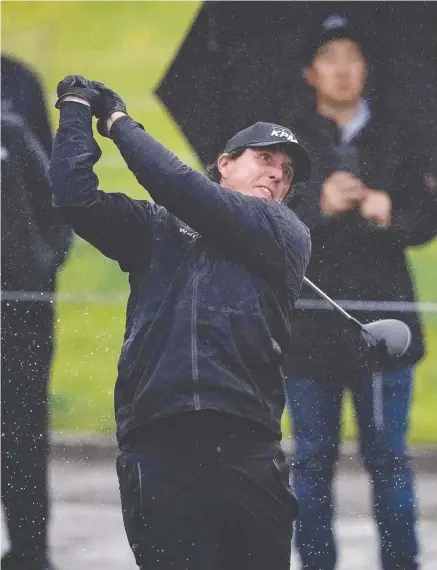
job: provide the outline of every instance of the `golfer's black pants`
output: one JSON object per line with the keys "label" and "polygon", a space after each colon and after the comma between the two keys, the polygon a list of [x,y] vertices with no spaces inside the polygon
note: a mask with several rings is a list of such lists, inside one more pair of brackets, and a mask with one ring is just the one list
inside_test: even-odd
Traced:
{"label": "golfer's black pants", "polygon": [[2,323],[1,363],[1,494],[9,537],[11,551],[17,556],[31,560],[36,564],[45,559],[47,546],[48,506],[47,477],[48,449],[47,419],[47,387],[53,348],[51,334],[51,327],[44,322],[30,331],[18,323],[16,327],[6,318]]}
{"label": "golfer's black pants", "polygon": [[213,412],[191,412],[169,420],[164,420],[130,450],[121,452],[117,464],[125,529],[138,566],[145,570],[289,570],[293,522],[297,513],[296,501],[288,485],[288,469],[278,442],[272,441],[268,435],[254,431],[243,421]]}

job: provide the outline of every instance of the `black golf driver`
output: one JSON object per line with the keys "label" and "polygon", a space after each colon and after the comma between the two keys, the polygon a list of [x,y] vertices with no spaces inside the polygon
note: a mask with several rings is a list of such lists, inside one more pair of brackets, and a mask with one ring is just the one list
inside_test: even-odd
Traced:
{"label": "black golf driver", "polygon": [[412,334],[410,329],[404,322],[394,319],[387,319],[374,321],[367,324],[363,324],[347,312],[312,282],[308,278],[304,277],[304,282],[335,309],[341,313],[348,321],[359,327],[360,330],[365,333],[369,344],[377,348],[383,360],[387,358],[399,358],[405,354],[411,343]]}

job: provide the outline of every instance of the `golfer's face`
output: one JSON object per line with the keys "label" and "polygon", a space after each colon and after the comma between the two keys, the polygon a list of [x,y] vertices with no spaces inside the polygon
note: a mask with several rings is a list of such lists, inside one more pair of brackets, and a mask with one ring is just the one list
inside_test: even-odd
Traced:
{"label": "golfer's face", "polygon": [[273,147],[262,148],[264,149],[247,148],[239,158],[231,158],[226,154],[219,156],[218,167],[222,177],[221,185],[228,189],[259,198],[281,202],[289,191],[293,176],[292,160],[285,152]]}

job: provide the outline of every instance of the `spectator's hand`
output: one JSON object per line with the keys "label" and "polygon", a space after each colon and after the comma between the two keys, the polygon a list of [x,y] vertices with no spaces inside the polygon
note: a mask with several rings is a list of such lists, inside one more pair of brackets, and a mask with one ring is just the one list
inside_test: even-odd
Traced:
{"label": "spectator's hand", "polygon": [[365,218],[382,228],[386,228],[390,226],[391,221],[392,205],[391,199],[387,193],[383,191],[366,188],[365,196],[360,205],[360,214]]}
{"label": "spectator's hand", "polygon": [[347,211],[352,210],[355,206],[359,205],[364,198],[365,194],[365,187],[361,181],[351,173],[344,171],[336,171],[325,180],[322,186],[321,199],[321,208],[324,214],[328,217],[338,215]]}
{"label": "spectator's hand", "polygon": [[72,96],[79,97],[88,102],[92,110],[96,102],[100,96],[98,91],[94,87],[93,82],[80,75],[67,75],[63,80],[58,83],[57,90],[58,99],[56,102],[55,107],[59,109],[62,102],[67,96]]}
{"label": "spectator's hand", "polygon": [[98,119],[97,126],[98,132],[103,136],[109,136],[107,121],[115,113],[120,113],[127,114],[126,104],[120,96],[115,92],[107,87],[102,83],[95,81],[93,83],[94,88],[98,91],[99,95],[98,100],[93,108],[93,112]]}

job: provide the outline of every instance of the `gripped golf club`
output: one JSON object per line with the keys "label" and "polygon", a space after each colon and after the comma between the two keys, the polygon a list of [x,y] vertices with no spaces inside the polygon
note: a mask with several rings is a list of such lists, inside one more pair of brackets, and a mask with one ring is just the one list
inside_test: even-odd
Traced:
{"label": "gripped golf club", "polygon": [[410,345],[412,336],[410,328],[404,322],[394,319],[385,319],[363,324],[346,311],[311,281],[306,276],[303,281],[315,292],[348,320],[358,326],[361,331],[365,332],[371,344],[379,348],[382,346],[388,357],[400,358],[408,349]]}

